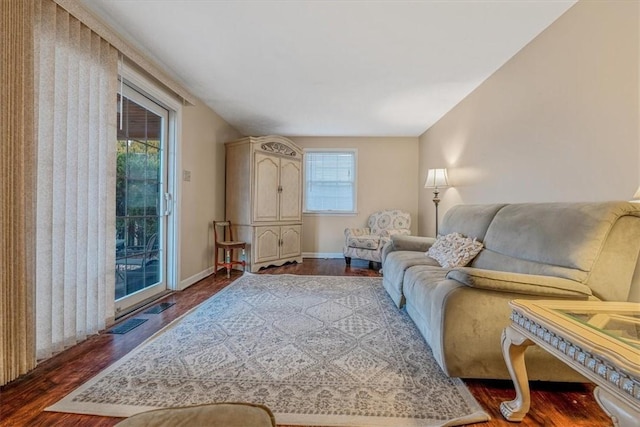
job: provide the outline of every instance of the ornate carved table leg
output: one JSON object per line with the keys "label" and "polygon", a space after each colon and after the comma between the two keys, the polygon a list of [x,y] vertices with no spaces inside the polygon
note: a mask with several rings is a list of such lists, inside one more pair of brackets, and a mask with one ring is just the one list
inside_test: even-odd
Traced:
{"label": "ornate carved table leg", "polygon": [[607,392],[604,388],[597,386],[594,390],[594,395],[599,405],[612,420],[615,427],[640,427],[640,418],[637,409],[634,410],[631,406],[611,393]]}
{"label": "ornate carved table leg", "polygon": [[502,352],[508,369],[515,386],[516,396],[514,400],[501,403],[500,410],[503,416],[509,421],[519,422],[524,418],[530,407],[530,393],[528,380],[528,376],[526,370],[524,355],[526,348],[534,343],[527,338],[512,327],[510,326],[503,330],[502,337]]}

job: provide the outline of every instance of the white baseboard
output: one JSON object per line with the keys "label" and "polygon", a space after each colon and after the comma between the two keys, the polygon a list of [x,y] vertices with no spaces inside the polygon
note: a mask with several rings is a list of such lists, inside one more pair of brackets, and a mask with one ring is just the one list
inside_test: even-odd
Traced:
{"label": "white baseboard", "polygon": [[188,278],[181,281],[179,285],[179,290],[183,290],[195,283],[209,276],[214,273],[214,267],[209,267],[209,268]]}
{"label": "white baseboard", "polygon": [[345,256],[341,253],[306,253],[302,253],[303,258],[318,258],[331,259],[342,258]]}
{"label": "white baseboard", "polygon": [[[183,290],[197,282],[213,274],[214,272],[214,267],[209,267],[209,268],[188,278],[181,281],[177,290]],[[344,255],[341,253],[313,253],[309,252],[307,253],[302,253],[303,258],[333,259],[337,259],[344,258]]]}

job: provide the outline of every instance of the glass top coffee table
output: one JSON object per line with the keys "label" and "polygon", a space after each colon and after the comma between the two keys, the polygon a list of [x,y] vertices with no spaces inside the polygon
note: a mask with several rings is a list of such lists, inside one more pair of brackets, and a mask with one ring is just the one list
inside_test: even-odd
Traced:
{"label": "glass top coffee table", "polygon": [[530,402],[529,388],[524,357],[526,347],[535,344],[544,349],[596,384],[594,395],[599,404],[612,419],[615,426],[640,426],[640,303],[545,300],[515,300],[509,303],[512,308],[511,323],[502,333],[502,351],[516,390],[516,399],[501,404],[501,413],[508,421],[521,421],[529,410]]}

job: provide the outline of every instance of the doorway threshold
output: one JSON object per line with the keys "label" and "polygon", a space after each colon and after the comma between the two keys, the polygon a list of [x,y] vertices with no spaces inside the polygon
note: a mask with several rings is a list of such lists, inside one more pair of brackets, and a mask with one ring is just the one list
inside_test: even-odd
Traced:
{"label": "doorway threshold", "polygon": [[171,290],[166,290],[154,296],[144,300],[137,304],[131,307],[116,314],[115,321],[117,321],[125,317],[133,314],[137,314],[141,311],[147,309],[147,308],[161,299],[175,292]]}

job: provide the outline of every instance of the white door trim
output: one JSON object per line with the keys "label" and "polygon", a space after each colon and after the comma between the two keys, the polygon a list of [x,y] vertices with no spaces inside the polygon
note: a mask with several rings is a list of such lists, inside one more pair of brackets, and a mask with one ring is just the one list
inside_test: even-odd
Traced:
{"label": "white door trim", "polygon": [[180,187],[181,155],[182,105],[181,101],[168,93],[142,74],[125,63],[120,66],[120,74],[124,80],[165,108],[169,111],[168,150],[168,163],[169,175],[167,179],[168,191],[173,194],[173,214],[169,216],[170,227],[168,227],[167,240],[167,288],[171,290],[180,290],[180,262],[181,258],[180,241],[181,185]]}

